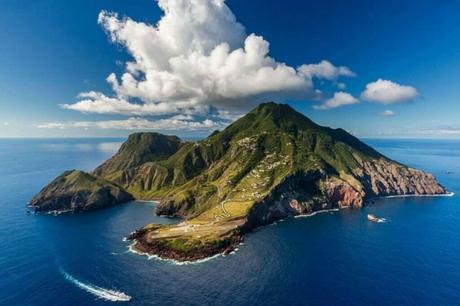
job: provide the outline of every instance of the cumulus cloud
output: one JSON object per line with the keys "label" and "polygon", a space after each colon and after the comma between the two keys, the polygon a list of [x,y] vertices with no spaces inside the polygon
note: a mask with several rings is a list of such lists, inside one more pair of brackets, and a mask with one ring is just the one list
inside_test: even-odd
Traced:
{"label": "cumulus cloud", "polygon": [[357,75],[346,66],[335,67],[330,61],[324,60],[317,64],[301,65],[298,69],[301,73],[309,77],[314,78],[330,80],[335,80],[341,76],[353,77]]}
{"label": "cumulus cloud", "polygon": [[76,110],[85,113],[111,114],[132,115],[159,115],[172,113],[178,110],[177,106],[175,105],[164,103],[147,103],[138,104],[129,102],[126,98],[111,98],[101,93],[92,91],[93,92],[82,93],[78,96],[81,100],[74,104],[63,104],[62,107],[66,109]]}
{"label": "cumulus cloud", "polygon": [[202,113],[214,108],[222,111],[223,116],[236,118],[242,111],[261,101],[286,98],[305,98],[314,97],[317,93],[313,87],[312,78],[334,80],[341,76],[355,76],[348,67],[337,67],[327,61],[295,68],[276,60],[269,55],[269,43],[262,37],[255,34],[247,35],[244,27],[240,24],[223,0],[156,0],[164,14],[156,25],[135,21],[127,17],[122,18],[115,13],[103,11],[99,13],[98,22],[104,28],[112,42],[122,45],[133,59],[125,64],[125,72],[118,76],[114,72],[106,78],[115,93],[111,96],[98,92],[81,93],[76,103],[61,105],[65,108],[86,113],[117,114],[136,116],[173,114],[186,112],[191,113]]}
{"label": "cumulus cloud", "polygon": [[151,130],[174,131],[210,131],[223,128],[228,124],[228,122],[218,121],[207,119],[200,121],[195,121],[192,117],[180,115],[169,118],[156,120],[149,120],[145,118],[133,117],[123,120],[91,121],[58,122],[50,122],[37,125],[38,128],[45,129],[61,129],[78,128],[87,129],[91,128],[107,130]]}
{"label": "cumulus cloud", "polygon": [[365,91],[361,95],[362,99],[367,100],[372,102],[376,102],[386,104],[392,104],[410,101],[414,100],[418,95],[417,89],[411,86],[407,86],[398,84],[394,82],[388,80],[378,79],[377,81],[367,84]]}
{"label": "cumulus cloud", "polygon": [[359,100],[354,97],[350,94],[345,92],[336,92],[333,97],[325,101],[323,104],[319,105],[315,105],[314,108],[318,110],[326,110],[335,108],[347,105],[350,105],[359,103]]}
{"label": "cumulus cloud", "polygon": [[396,115],[395,114],[395,112],[391,110],[386,110],[378,114],[381,116],[387,117],[392,116]]}

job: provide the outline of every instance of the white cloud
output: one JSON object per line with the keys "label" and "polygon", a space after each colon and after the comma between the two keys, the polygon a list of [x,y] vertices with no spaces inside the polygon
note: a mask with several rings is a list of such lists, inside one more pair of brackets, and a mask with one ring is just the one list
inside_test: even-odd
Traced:
{"label": "white cloud", "polygon": [[7,122],[3,122],[3,124],[5,127],[9,125],[9,123]]}
{"label": "white cloud", "polygon": [[362,99],[374,102],[377,102],[385,104],[392,104],[414,100],[418,95],[416,88],[410,86],[406,86],[398,84],[388,80],[378,79],[377,81],[367,84],[365,91],[361,95]]}
{"label": "white cloud", "polygon": [[166,103],[148,103],[140,104],[130,103],[127,99],[121,98],[111,98],[99,92],[86,92],[88,93],[83,93],[78,96],[81,100],[74,104],[63,104],[62,107],[66,109],[76,110],[82,112],[87,113],[110,114],[135,115],[159,115],[172,113],[178,111],[178,106]]}
{"label": "white cloud", "polygon": [[205,119],[201,121],[195,121],[188,117],[173,117],[165,119],[153,120],[149,120],[144,118],[134,117],[123,120],[91,121],[58,122],[53,122],[40,124],[36,127],[43,129],[61,129],[78,128],[87,129],[91,128],[107,130],[151,130],[174,131],[209,131],[224,128],[229,122],[216,121],[209,119]]}
{"label": "white cloud", "polygon": [[390,116],[394,116],[395,114],[395,112],[391,110],[386,110],[378,114],[381,116],[389,117]]}
{"label": "white cloud", "polygon": [[318,110],[324,110],[331,109],[347,105],[350,105],[359,103],[359,100],[355,98],[350,94],[345,92],[336,92],[333,97],[325,101],[323,104],[319,105],[315,105],[314,108]]}
{"label": "white cloud", "polygon": [[222,120],[226,120],[232,122],[237,120],[242,117],[243,117],[244,114],[240,112],[236,112],[225,110],[218,110],[216,117],[222,119]]}
{"label": "white cloud", "polygon": [[261,101],[290,97],[305,98],[316,96],[311,78],[321,78],[332,80],[340,76],[354,76],[353,72],[347,67],[336,67],[326,60],[314,65],[303,65],[296,69],[269,56],[269,43],[260,36],[253,34],[247,35],[243,26],[237,22],[235,17],[223,0],[157,0],[158,4],[165,14],[155,26],[127,18],[120,18],[117,14],[103,11],[99,14],[98,21],[106,31],[112,41],[124,46],[133,59],[125,64],[125,71],[120,77],[113,73],[108,76],[107,80],[114,92],[113,97],[97,92],[81,93],[79,102],[61,105],[65,108],[87,113],[102,113],[140,116],[204,111],[211,106],[220,110],[234,112],[244,110]]}
{"label": "white cloud", "polygon": [[328,61],[324,60],[317,64],[313,64],[303,65],[298,68],[301,73],[312,78],[324,79],[329,80],[335,80],[341,76],[353,77],[357,75],[346,66],[337,67]]}

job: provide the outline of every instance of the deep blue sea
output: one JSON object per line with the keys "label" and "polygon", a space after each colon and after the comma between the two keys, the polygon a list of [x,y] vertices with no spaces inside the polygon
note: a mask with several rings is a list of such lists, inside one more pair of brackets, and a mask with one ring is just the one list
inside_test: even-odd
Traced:
{"label": "deep blue sea", "polygon": [[[348,210],[305,218],[294,218],[263,228],[247,236],[245,243],[235,254],[194,265],[175,265],[169,262],[153,260],[127,252],[128,244],[121,239],[133,230],[149,222],[176,222],[170,219],[155,217],[153,203],[132,203],[93,213],[55,216],[27,214],[25,206],[32,196],[57,175],[68,169],[91,170],[115,152],[124,139],[20,139],[2,139],[0,143],[0,305],[110,305],[114,303],[96,297],[108,290],[118,290],[132,297],[131,301],[118,303],[129,305],[460,305],[460,202],[458,196],[448,197],[383,199],[361,210]],[[460,193],[460,141],[420,140],[364,140],[392,159],[433,173],[451,191]],[[369,223],[365,217],[369,212],[389,220],[385,223]]]}

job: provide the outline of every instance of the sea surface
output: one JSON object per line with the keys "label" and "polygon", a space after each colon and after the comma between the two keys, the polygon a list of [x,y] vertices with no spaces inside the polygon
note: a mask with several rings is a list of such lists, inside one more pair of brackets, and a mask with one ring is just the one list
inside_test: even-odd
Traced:
{"label": "sea surface", "polygon": [[[112,305],[116,303],[130,305],[460,305],[460,202],[458,196],[381,199],[361,210],[347,210],[304,218],[293,218],[260,229],[249,235],[236,253],[198,264],[178,265],[137,255],[128,251],[129,243],[122,240],[128,233],[149,222],[171,223],[178,221],[154,216],[154,203],[136,202],[93,213],[56,216],[27,214],[26,205],[33,195],[58,174],[67,169],[91,170],[115,152],[124,139],[0,139],[0,305]],[[451,192],[460,193],[460,141],[420,140],[377,140],[364,140],[392,159],[433,173]],[[366,216],[369,212],[388,219],[386,223],[369,223]]]}

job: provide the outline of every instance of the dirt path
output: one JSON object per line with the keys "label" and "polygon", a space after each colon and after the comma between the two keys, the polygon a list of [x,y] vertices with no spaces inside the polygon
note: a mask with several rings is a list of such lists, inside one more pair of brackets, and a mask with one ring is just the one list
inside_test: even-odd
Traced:
{"label": "dirt path", "polygon": [[[226,210],[225,205],[225,200],[224,200],[219,204],[221,204],[221,208],[223,212],[223,216],[226,217],[231,217],[231,214]],[[219,186],[218,185],[214,185],[217,187],[219,199],[220,198],[222,197],[222,194]]]}

